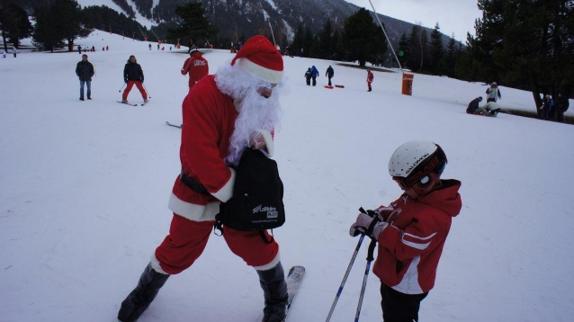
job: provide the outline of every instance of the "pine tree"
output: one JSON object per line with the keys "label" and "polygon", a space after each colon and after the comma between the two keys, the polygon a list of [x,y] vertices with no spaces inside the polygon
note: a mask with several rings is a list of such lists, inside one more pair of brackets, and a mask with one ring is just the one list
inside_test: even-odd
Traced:
{"label": "pine tree", "polygon": [[430,51],[430,55],[429,70],[434,74],[440,74],[444,71],[444,67],[442,66],[444,53],[442,38],[442,34],[440,32],[440,28],[437,22],[431,34]]}
{"label": "pine tree", "polygon": [[175,41],[179,40],[185,44],[187,43],[191,45],[202,45],[204,42],[217,34],[216,30],[210,23],[206,17],[204,9],[201,2],[195,3],[188,3],[182,6],[176,7],[176,14],[178,17],[176,20],[176,28],[168,30],[168,39]]}
{"label": "pine tree", "polygon": [[411,29],[410,34],[408,38],[408,48],[407,65],[411,70],[416,71],[420,71],[420,67],[422,66],[423,62],[423,49],[421,45],[421,26],[414,25]]}
{"label": "pine tree", "polygon": [[350,16],[345,22],[344,29],[344,41],[349,59],[358,61],[360,66],[364,67],[367,61],[374,63],[382,63],[387,49],[386,40],[382,31],[373,21],[371,14],[365,9],[361,7],[355,14]]}
{"label": "pine tree", "polygon": [[327,18],[327,20],[318,36],[319,49],[318,52],[319,57],[324,58],[332,58],[334,54],[333,38],[334,32],[332,26],[331,20]]}
{"label": "pine tree", "polygon": [[36,24],[34,30],[33,38],[36,43],[45,49],[52,51],[58,47],[62,47],[65,39],[68,43],[68,50],[72,52],[74,39],[81,33],[82,29],[80,23],[81,10],[79,6],[75,0],[53,0],[46,6],[36,8],[35,12]]}
{"label": "pine tree", "polygon": [[0,2],[0,29],[2,30],[3,46],[5,51],[7,51],[7,42],[9,41],[16,48],[18,48],[20,39],[27,37],[31,35],[32,28],[25,10],[12,1]]}
{"label": "pine tree", "polygon": [[404,69],[405,68],[410,68],[408,64],[409,56],[410,56],[409,47],[409,42],[406,34],[404,33],[403,33],[400,38],[399,43],[398,52],[397,54],[400,62]]}

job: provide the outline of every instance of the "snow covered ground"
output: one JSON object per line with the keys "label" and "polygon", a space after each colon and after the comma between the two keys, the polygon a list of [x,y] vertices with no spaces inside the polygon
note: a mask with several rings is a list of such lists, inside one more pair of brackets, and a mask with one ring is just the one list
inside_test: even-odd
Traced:
{"label": "snow covered ground", "polygon": [[[283,92],[284,122],[277,135],[276,154],[286,189],[287,224],[274,232],[280,243],[284,266],[305,265],[308,273],[290,314],[289,321],[324,321],[357,240],[346,234],[359,206],[372,207],[392,201],[400,192],[387,173],[387,161],[395,147],[410,139],[429,139],[441,144],[450,158],[444,176],[462,180],[463,211],[455,220],[439,266],[436,287],[422,303],[421,322],[570,321],[574,313],[573,207],[574,126],[502,114],[495,118],[466,115],[467,101],[484,93],[485,87],[444,77],[415,75],[412,97],[400,95],[400,74],[375,72],[374,92],[366,93],[366,72],[327,61],[285,57],[286,80]],[[114,321],[121,300],[131,291],[154,249],[168,231],[171,215],[166,206],[171,186],[179,170],[180,130],[165,126],[165,121],[181,122],[181,102],[187,91],[187,78],[178,73],[186,54],[148,49],[146,43],[96,31],[91,36],[78,42],[83,47],[111,47],[108,52],[87,53],[95,67],[92,101],[79,102],[79,83],[73,71],[80,58],[77,53],[26,53],[0,61],[0,322]],[[221,237],[212,236],[202,257],[187,271],[170,279],[140,321],[256,321],[263,304],[256,273],[232,254]],[[143,68],[151,100],[147,106],[134,108],[116,103],[122,84],[122,67],[130,54],[135,54]],[[366,254],[364,245],[331,321],[349,321],[354,317]],[[305,87],[303,73],[312,63],[323,73],[330,63],[335,69],[335,84],[345,84],[345,89],[326,90],[321,75],[318,88]],[[379,280],[371,274],[360,321],[380,321]],[[502,105],[529,109],[532,104],[530,93],[502,87]],[[225,51],[213,50],[206,54],[212,72],[233,57]],[[140,101],[139,93],[134,88],[129,100]]]}

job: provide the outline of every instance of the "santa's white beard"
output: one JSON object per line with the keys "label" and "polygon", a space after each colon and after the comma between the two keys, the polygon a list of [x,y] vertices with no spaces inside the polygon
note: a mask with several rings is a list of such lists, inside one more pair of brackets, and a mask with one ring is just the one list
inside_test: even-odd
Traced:
{"label": "santa's white beard", "polygon": [[252,138],[258,131],[263,130],[271,132],[279,126],[280,105],[278,100],[279,88],[275,87],[270,97],[266,98],[260,95],[256,90],[261,87],[268,87],[270,84],[257,78],[237,67],[237,65],[233,66],[229,65],[223,67],[217,72],[215,80],[218,88],[224,93],[232,97],[236,108],[239,114],[235,122],[235,128],[230,140],[229,152],[225,160],[232,165],[237,165],[243,151],[250,143]]}

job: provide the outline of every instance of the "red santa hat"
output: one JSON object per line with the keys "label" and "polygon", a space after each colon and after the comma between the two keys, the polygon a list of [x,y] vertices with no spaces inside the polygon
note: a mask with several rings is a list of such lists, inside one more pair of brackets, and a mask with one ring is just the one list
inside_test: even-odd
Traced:
{"label": "red santa hat", "polygon": [[261,35],[257,35],[248,39],[232,60],[231,65],[233,65],[237,62],[238,66],[244,70],[260,78],[273,84],[279,83],[282,77],[283,69],[283,61],[282,56],[272,43],[265,37]]}

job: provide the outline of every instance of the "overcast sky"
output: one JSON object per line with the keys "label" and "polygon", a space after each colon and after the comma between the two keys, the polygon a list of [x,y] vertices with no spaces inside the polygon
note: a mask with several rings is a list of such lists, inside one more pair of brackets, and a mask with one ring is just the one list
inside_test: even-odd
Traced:
{"label": "overcast sky", "polygon": [[[474,20],[481,17],[481,12],[477,7],[477,0],[371,0],[377,12],[389,16],[412,23],[419,23],[426,27],[433,28],[438,21],[441,32],[449,36],[454,33],[455,39],[464,43],[466,40],[466,33],[469,32],[474,35]],[[369,0],[344,0],[360,7],[364,7],[372,11]]]}

